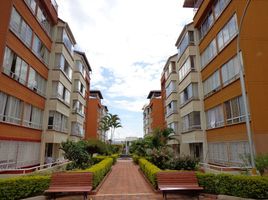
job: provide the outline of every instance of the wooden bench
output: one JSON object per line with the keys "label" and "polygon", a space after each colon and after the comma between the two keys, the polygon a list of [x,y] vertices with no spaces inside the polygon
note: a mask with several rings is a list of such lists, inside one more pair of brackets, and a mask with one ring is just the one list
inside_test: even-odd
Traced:
{"label": "wooden bench", "polygon": [[183,171],[181,172],[159,172],[157,173],[157,177],[158,187],[161,192],[162,190],[163,195],[163,199],[167,199],[167,192],[178,191],[191,191],[198,192],[204,189],[198,185],[198,181],[196,175],[194,171]]}
{"label": "wooden bench", "polygon": [[55,199],[56,195],[56,193],[60,193],[64,192],[69,193],[83,193],[84,197],[84,199],[87,199],[88,194],[93,188],[92,184],[93,178],[93,174],[89,172],[60,172],[58,173],[53,173],[51,179],[50,185],[48,189],[44,192],[46,193],[50,193],[53,199]]}

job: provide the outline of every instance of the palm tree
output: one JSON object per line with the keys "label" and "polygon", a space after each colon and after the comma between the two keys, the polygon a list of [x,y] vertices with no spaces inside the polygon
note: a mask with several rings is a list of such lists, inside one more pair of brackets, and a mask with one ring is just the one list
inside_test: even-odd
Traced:
{"label": "palm tree", "polygon": [[114,115],[110,113],[108,113],[105,117],[104,116],[100,122],[100,124],[99,129],[105,131],[103,132],[107,132],[109,129],[111,134],[110,136],[110,140],[112,141],[115,131],[116,128],[118,128],[122,127],[120,120],[120,118],[116,114]]}

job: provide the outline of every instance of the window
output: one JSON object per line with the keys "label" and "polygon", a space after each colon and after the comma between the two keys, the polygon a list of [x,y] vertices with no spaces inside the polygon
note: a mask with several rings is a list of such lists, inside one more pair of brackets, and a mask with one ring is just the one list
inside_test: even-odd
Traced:
{"label": "window", "polygon": [[195,56],[189,56],[185,62],[179,70],[179,81],[181,81],[186,77],[189,72],[194,70],[195,68]]}
{"label": "window", "polygon": [[220,105],[215,107],[211,109],[210,108],[207,112],[206,110],[207,125],[207,129],[213,128],[220,127],[224,125],[224,118],[223,109],[222,105]]}
{"label": "window", "polygon": [[178,127],[178,123],[177,122],[173,122],[169,124],[168,123],[168,128],[170,128],[176,133],[177,133]]}
{"label": "window", "polygon": [[182,132],[186,132],[195,130],[199,130],[201,129],[200,112],[198,111],[194,111],[183,117],[182,118]]}
{"label": "window", "polygon": [[15,124],[19,124],[21,123],[22,105],[22,101],[12,96],[10,96],[2,92],[0,92],[0,120],[6,122],[14,123]]}
{"label": "window", "polygon": [[167,87],[166,90],[166,96],[168,97],[172,92],[176,92],[176,81],[171,81]]}
{"label": "window", "polygon": [[1,140],[0,143],[0,158],[1,168],[10,168],[12,169],[26,167],[38,165],[40,162],[40,142],[28,142],[16,141],[6,140],[8,141]]}
{"label": "window", "polygon": [[85,79],[86,75],[86,71],[84,66],[81,61],[77,60],[76,63],[76,71],[80,72],[83,76]]}
{"label": "window", "polygon": [[37,92],[39,94],[43,96],[47,95],[46,94],[46,85],[47,83],[45,79],[32,68],[30,66],[28,81],[28,87],[33,90]]}
{"label": "window", "polygon": [[242,122],[246,121],[245,120],[245,113],[244,104],[242,96],[240,96],[225,102],[226,115],[227,119],[227,124],[232,124]]}
{"label": "window", "polygon": [[60,82],[53,81],[52,84],[52,89],[53,93],[52,96],[53,98],[57,98],[63,101],[68,104],[70,104],[70,93],[64,85]]}
{"label": "window", "polygon": [[26,2],[29,7],[33,12],[34,13],[35,13],[36,7],[36,0],[26,0]]}
{"label": "window", "polygon": [[64,54],[56,54],[55,65],[55,67],[61,69],[62,73],[63,71],[65,75],[71,80],[72,78],[72,70],[69,64],[63,55]]}
{"label": "window", "polygon": [[36,15],[38,20],[42,26],[48,34],[50,37],[51,35],[51,24],[47,15],[45,11],[38,6],[37,9],[37,13]]}
{"label": "window", "polygon": [[191,100],[194,99],[198,99],[198,84],[196,83],[192,83],[190,84],[184,89],[182,93],[180,93],[180,105],[184,105],[185,104]]}
{"label": "window", "polygon": [[178,46],[178,58],[180,58],[182,54],[183,54],[185,50],[188,46],[190,44],[194,44],[194,32],[192,31],[188,31],[183,38],[181,42]]}
{"label": "window", "polygon": [[80,93],[84,98],[85,96],[85,88],[83,84],[82,84],[80,80],[75,80],[74,89],[75,91]]}
{"label": "window", "polygon": [[238,78],[239,76],[239,70],[240,70],[237,57],[234,57],[225,64],[222,66],[221,71],[222,79],[224,87],[226,85],[227,85]]}
{"label": "window", "polygon": [[220,79],[219,71],[217,69],[217,71],[213,73],[210,77],[203,82],[204,92],[204,96],[206,97],[212,94],[217,91],[220,87],[221,86]]}
{"label": "window", "polygon": [[24,104],[23,125],[26,126],[38,129],[42,129],[42,126],[43,114],[42,110],[31,105],[26,103]]}
{"label": "window", "polygon": [[80,137],[84,137],[84,134],[83,127],[80,123],[76,122],[72,122],[71,127],[71,135],[72,135]]}
{"label": "window", "polygon": [[4,63],[4,73],[16,80],[25,85],[26,84],[26,80],[28,68],[28,64],[23,60],[19,57],[12,51],[7,47],[5,48]]}
{"label": "window", "polygon": [[214,5],[214,10],[215,18],[217,19],[220,15],[222,12],[226,7],[230,1],[231,0],[217,0],[215,6]]}
{"label": "window", "polygon": [[45,62],[46,65],[48,65],[49,59],[49,52],[48,50],[39,38],[35,35],[34,34],[33,46],[33,50],[40,59]]}
{"label": "window", "polygon": [[61,132],[63,132],[67,133],[68,131],[68,118],[64,115],[56,111],[50,111],[49,113],[48,128],[49,130],[53,130]]}
{"label": "window", "polygon": [[201,38],[203,38],[207,33],[212,26],[214,22],[214,18],[211,10],[208,15],[203,22],[201,26],[199,31],[200,31]]}
{"label": "window", "polygon": [[208,144],[209,158],[209,162],[214,163],[218,163],[222,164],[228,162],[228,152],[227,143],[210,143]]}
{"label": "window", "polygon": [[18,13],[14,7],[13,7],[11,16],[10,27],[13,32],[21,39],[26,46],[30,47],[31,45],[32,38],[33,32],[31,28],[29,26],[22,18],[19,13]]}
{"label": "window", "polygon": [[250,153],[249,149],[249,145],[248,142],[232,142],[229,144],[230,152],[230,161],[236,163],[241,164],[245,164],[243,159],[247,158],[247,157]]}
{"label": "window", "polygon": [[73,53],[73,51],[74,47],[70,39],[69,38],[68,34],[66,33],[65,28],[63,31],[62,40],[66,47],[72,55]]}
{"label": "window", "polygon": [[74,112],[81,115],[82,116],[84,116],[84,108],[83,104],[79,101],[78,100],[74,100],[73,103],[73,112]]}
{"label": "window", "polygon": [[204,68],[216,55],[217,53],[216,42],[214,38],[211,42],[201,55],[201,68]]}
{"label": "window", "polygon": [[177,112],[177,101],[171,101],[167,106],[167,116],[171,115],[172,114]]}
{"label": "window", "polygon": [[223,49],[237,34],[238,30],[237,24],[236,15],[233,15],[233,16],[223,28],[218,34],[217,36],[218,46],[219,50]]}

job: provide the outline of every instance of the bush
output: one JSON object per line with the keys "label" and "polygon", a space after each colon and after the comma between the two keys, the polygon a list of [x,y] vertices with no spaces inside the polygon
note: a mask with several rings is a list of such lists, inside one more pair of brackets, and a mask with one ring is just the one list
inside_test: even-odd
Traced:
{"label": "bush", "polygon": [[111,158],[105,158],[105,159],[98,163],[99,164],[94,165],[91,167],[85,170],[82,171],[87,172],[92,172],[93,174],[93,187],[96,188],[101,181],[102,181],[105,176],[110,170],[113,164],[113,159]]}
{"label": "bush", "polygon": [[135,154],[133,154],[132,157],[133,161],[135,164],[139,164],[139,160],[141,157]]}
{"label": "bush", "polygon": [[256,167],[257,169],[260,173],[262,175],[266,172],[264,171],[268,171],[268,154],[264,154],[266,155],[258,155],[255,159]]}
{"label": "bush", "polygon": [[161,169],[160,169],[156,166],[145,159],[144,158],[140,158],[142,159],[139,159],[139,164],[140,168],[143,172],[144,174],[155,188],[157,187],[157,183],[156,176],[157,172],[161,171]]}
{"label": "bush", "polygon": [[113,160],[113,164],[115,164],[119,156],[119,154],[113,154],[108,157],[111,157]]}
{"label": "bush", "polygon": [[0,179],[0,199],[13,200],[20,199],[37,195],[42,194],[49,186],[50,180],[50,176],[39,176],[36,175],[32,176],[24,176],[13,178],[8,178]]}
{"label": "bush", "polygon": [[185,157],[180,157],[176,159],[173,162],[172,160],[173,166],[169,169],[180,170],[196,170],[199,162],[198,160],[189,156],[183,156]]}
{"label": "bush", "polygon": [[154,148],[149,154],[148,156],[148,160],[154,164],[161,169],[173,169],[171,164],[173,156],[171,150],[169,148],[165,147],[158,149]]}
{"label": "bush", "polygon": [[198,181],[200,186],[204,187],[206,193],[229,195],[246,198],[255,198],[257,199],[268,198],[268,178],[257,176],[232,175],[224,174],[217,174],[219,175],[211,174],[197,173]]}
{"label": "bush", "polygon": [[107,158],[109,157],[106,156],[99,155],[97,156],[92,157],[92,158],[94,165],[98,163]]}

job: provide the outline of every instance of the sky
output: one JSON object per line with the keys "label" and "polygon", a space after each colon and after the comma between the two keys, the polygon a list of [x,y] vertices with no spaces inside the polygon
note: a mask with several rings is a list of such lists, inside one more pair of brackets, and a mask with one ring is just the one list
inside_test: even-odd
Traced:
{"label": "sky", "polygon": [[91,81],[91,89],[100,90],[104,98],[103,102],[108,108],[110,113],[119,115],[123,128],[117,129],[115,134],[115,138],[136,137],[143,137],[143,120],[142,107],[148,102],[147,96],[151,90],[156,90],[160,89],[160,81],[162,70],[168,58],[178,52],[175,43],[181,31],[186,24],[191,22],[194,14],[192,9],[182,8],[183,0],[74,0],[57,0],[59,7],[59,17],[68,23],[77,42],[76,49],[85,52],[92,68]]}

